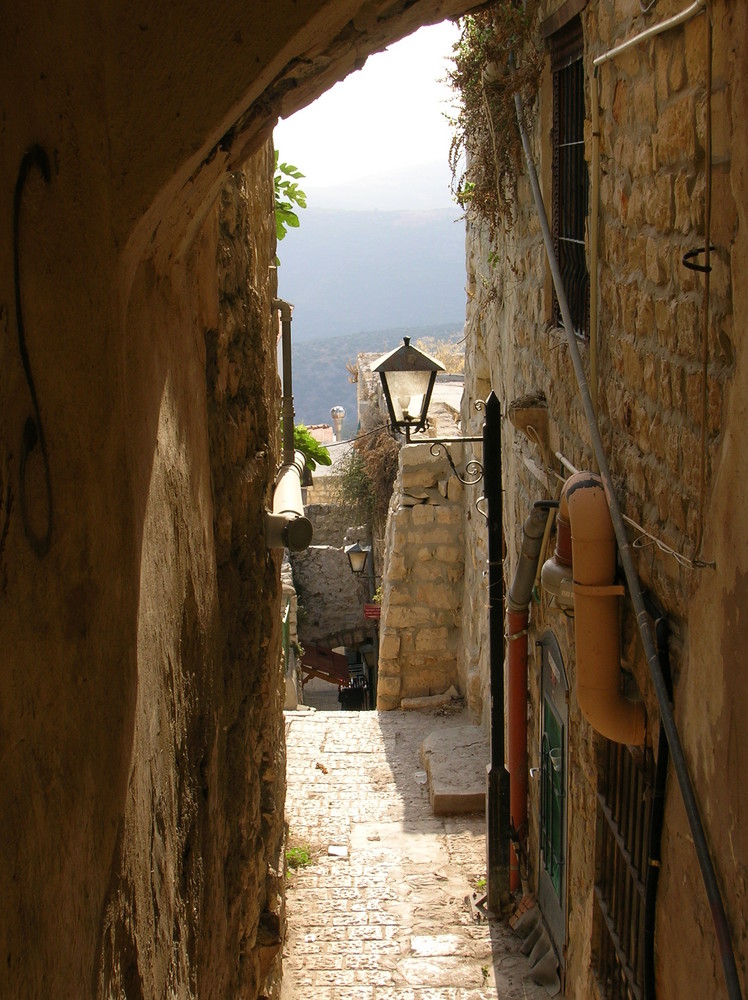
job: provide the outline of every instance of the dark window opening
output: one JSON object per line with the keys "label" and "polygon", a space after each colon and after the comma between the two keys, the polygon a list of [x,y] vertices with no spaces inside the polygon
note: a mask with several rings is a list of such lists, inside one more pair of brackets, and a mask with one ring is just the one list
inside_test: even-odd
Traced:
{"label": "dark window opening", "polygon": [[[588,177],[584,145],[585,99],[583,59],[583,38],[580,18],[576,17],[551,37],[551,66],[553,81],[553,158],[552,165],[553,187],[553,204],[552,221],[555,250],[559,263],[563,284],[576,333],[585,337],[589,334],[589,278],[586,259],[585,232],[588,204]],[[559,304],[554,290],[553,322],[557,325],[563,325]]]}
{"label": "dark window opening", "polygon": [[641,1000],[643,993],[645,882],[648,859],[648,843],[652,798],[651,758],[640,751],[610,741],[605,748],[605,758],[600,769],[598,793],[596,859],[597,874],[594,895],[593,967],[601,989],[601,995],[609,1000]]}

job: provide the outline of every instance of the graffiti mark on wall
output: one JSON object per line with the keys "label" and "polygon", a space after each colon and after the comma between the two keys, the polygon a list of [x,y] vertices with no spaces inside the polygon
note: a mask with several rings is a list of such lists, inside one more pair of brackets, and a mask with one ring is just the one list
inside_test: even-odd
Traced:
{"label": "graffiti mark on wall", "polygon": [[[52,532],[52,499],[50,469],[45,438],[26,340],[21,289],[20,245],[20,224],[24,188],[32,171],[38,171],[48,185],[51,179],[49,159],[44,149],[35,144],[25,154],[21,161],[14,193],[13,235],[15,301],[19,351],[31,400],[32,413],[26,419],[22,433],[19,478],[19,498],[21,517],[26,537],[37,556],[44,557],[49,550]],[[31,479],[40,486],[41,490],[33,490],[33,510],[28,486]],[[9,504],[3,515],[8,521]],[[10,485],[8,481],[8,498],[10,498]],[[3,544],[7,526],[1,539]]]}

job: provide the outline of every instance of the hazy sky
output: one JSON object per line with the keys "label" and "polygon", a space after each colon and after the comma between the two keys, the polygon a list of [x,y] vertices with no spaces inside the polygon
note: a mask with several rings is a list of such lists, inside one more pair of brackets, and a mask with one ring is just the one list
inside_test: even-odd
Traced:
{"label": "hazy sky", "polygon": [[282,159],[296,165],[306,176],[300,185],[309,196],[309,207],[430,208],[450,206],[448,154],[452,134],[444,114],[449,114],[454,95],[444,80],[453,43],[459,38],[459,28],[450,22],[424,28],[381,53],[370,56],[363,69],[348,76],[308,107],[278,124],[273,139]]}

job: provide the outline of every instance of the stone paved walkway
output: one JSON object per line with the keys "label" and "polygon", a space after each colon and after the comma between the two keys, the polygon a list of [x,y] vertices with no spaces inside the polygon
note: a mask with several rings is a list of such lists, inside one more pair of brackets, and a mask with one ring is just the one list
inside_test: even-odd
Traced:
{"label": "stone paved walkway", "polygon": [[309,846],[313,863],[290,874],[287,897],[288,932],[284,954],[283,1000],[468,1000],[548,999],[546,992],[531,981],[526,958],[519,953],[519,941],[503,923],[476,919],[469,901],[477,881],[485,875],[484,817],[433,817],[418,755],[424,736],[441,727],[465,725],[465,717],[418,712],[335,712],[287,714],[288,774],[287,809],[291,844]]}

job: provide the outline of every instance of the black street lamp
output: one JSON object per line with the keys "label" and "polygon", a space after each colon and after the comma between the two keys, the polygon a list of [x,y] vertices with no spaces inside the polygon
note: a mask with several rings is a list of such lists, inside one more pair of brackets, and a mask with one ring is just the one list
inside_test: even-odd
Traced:
{"label": "black street lamp", "polygon": [[345,547],[345,553],[348,559],[352,573],[357,576],[361,576],[365,571],[369,554],[371,551],[371,546],[362,546],[357,542]]}
{"label": "black street lamp", "polygon": [[[511,822],[509,808],[509,777],[504,758],[504,665],[505,658],[504,611],[502,477],[501,448],[501,406],[493,390],[485,402],[476,403],[476,407],[486,411],[482,437],[426,438],[434,455],[442,447],[454,472],[464,484],[475,484],[483,477],[488,528],[490,675],[490,762],[487,768],[486,823],[487,878],[487,904],[489,910],[498,914],[509,899],[509,875]],[[411,442],[410,433],[427,428],[427,413],[437,373],[445,369],[438,361],[410,346],[408,338],[404,338],[404,345],[379,359],[372,368],[380,377],[393,428],[405,433],[407,443]],[[465,479],[457,473],[447,445],[481,441],[483,445],[483,464],[470,462],[466,471],[475,478]]]}
{"label": "black street lamp", "polygon": [[405,336],[403,345],[381,357],[372,368],[380,377],[393,428],[405,433],[406,441],[410,442],[410,433],[425,430],[427,422],[427,413],[437,373],[446,369],[439,361],[410,345],[410,338]]}

